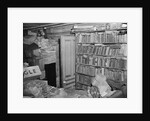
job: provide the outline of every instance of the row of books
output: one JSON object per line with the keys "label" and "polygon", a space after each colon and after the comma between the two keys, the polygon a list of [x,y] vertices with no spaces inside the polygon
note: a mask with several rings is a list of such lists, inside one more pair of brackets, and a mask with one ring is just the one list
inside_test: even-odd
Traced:
{"label": "row of books", "polygon": [[114,58],[105,57],[91,56],[86,56],[78,55],[76,59],[76,62],[79,64],[83,64],[97,66],[102,67],[113,68],[125,70],[127,69],[127,60],[123,58],[116,58],[118,59]]}
{"label": "row of books", "polygon": [[[123,81],[127,81],[127,71],[123,71],[111,69],[103,68],[95,68],[94,70],[95,76],[100,74],[105,75],[107,79],[109,79],[113,80],[117,82]],[[91,83],[91,77],[87,75],[86,77],[86,75],[78,74],[76,76],[76,82],[78,82],[82,83],[86,85],[90,85]]]}
{"label": "row of books", "polygon": [[95,67],[91,66],[87,66],[79,64],[77,64],[76,67],[76,72],[81,73],[86,75],[95,76]]}
{"label": "row of books", "polygon": [[76,82],[77,82],[90,86],[91,84],[91,77],[79,74],[76,74]]}
{"label": "row of books", "polygon": [[105,31],[107,32],[103,32],[87,33],[78,33],[76,36],[77,43],[127,43],[127,34],[126,32],[122,32],[122,33],[118,31]]}
{"label": "row of books", "polygon": [[77,54],[92,54],[96,55],[111,56],[127,56],[127,44],[120,44],[103,46],[99,46],[95,45],[97,46],[87,44],[83,45],[82,44],[78,44],[77,47]]}
{"label": "row of books", "polygon": [[123,81],[127,81],[127,71],[123,71],[111,69],[103,68],[95,68],[95,75],[101,74],[106,76],[107,79],[109,79],[113,80],[117,82]]}

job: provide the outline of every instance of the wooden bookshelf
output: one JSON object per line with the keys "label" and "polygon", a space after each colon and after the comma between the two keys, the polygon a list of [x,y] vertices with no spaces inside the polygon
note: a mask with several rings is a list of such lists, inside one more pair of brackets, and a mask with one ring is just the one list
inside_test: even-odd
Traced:
{"label": "wooden bookshelf", "polygon": [[[127,57],[126,53],[124,53],[122,53],[126,55],[118,54],[118,51],[125,52],[124,51],[126,52],[126,50],[121,50],[123,45],[123,49],[126,49],[127,41],[127,32],[122,34],[116,34],[120,32],[115,32],[118,31],[127,31],[127,28],[121,28],[119,29],[102,30],[88,31],[74,31],[74,32],[76,35],[76,64],[75,62],[76,69],[75,67],[76,75],[77,78],[77,75],[81,76],[83,75],[83,78],[89,76],[89,78],[95,77],[96,74],[97,72],[95,71],[100,71],[105,75],[105,71],[107,74],[107,76],[109,76],[109,78],[113,77],[113,79],[117,78],[117,82],[119,77],[121,74],[120,81],[123,81],[127,79],[127,62]],[[118,62],[117,67],[121,67],[122,68],[118,68],[105,66],[97,65],[98,64],[102,64],[103,61],[96,60],[96,61],[94,60],[97,56],[98,57],[106,59],[117,59],[117,61],[112,63],[116,65],[116,62]],[[119,44],[120,48],[118,47],[119,48],[115,47],[119,50],[110,50],[112,51],[111,53],[109,49],[107,51],[107,46],[108,48],[112,49],[114,46],[118,46]],[[80,81],[76,79],[76,83],[86,86],[86,84],[81,81],[85,80]],[[93,69],[93,67],[95,72],[92,72],[91,74],[93,75],[93,73],[95,74],[94,76],[89,75],[89,74],[81,73],[84,72],[90,73]],[[91,46],[91,47],[87,47],[88,50],[85,50],[84,46]],[[110,34],[106,32],[110,31],[110,33],[114,31],[114,34]],[[99,49],[99,47],[106,47],[103,51],[103,49]],[[113,36],[113,40],[109,40],[111,36]],[[122,62],[118,59],[121,59],[126,60]],[[102,34],[98,35],[99,32],[102,32]],[[99,54],[99,51],[101,51],[102,54]],[[105,40],[96,40],[98,39],[103,39]],[[96,63],[97,64],[93,64],[93,61]],[[98,46],[98,49],[94,48]],[[89,58],[86,60],[85,62],[85,58]],[[108,75],[110,72],[112,75]],[[104,69],[103,72],[102,72],[102,68]],[[117,76],[114,74],[118,74],[118,77]],[[89,37],[90,33],[92,35]],[[89,64],[84,64],[86,63],[91,63]],[[89,68],[85,66],[90,66]],[[123,69],[122,67],[126,66]],[[92,61],[90,60],[92,57]],[[124,64],[122,65],[120,66],[120,64]],[[84,59],[84,61],[81,60]],[[105,65],[107,63],[103,64]],[[111,66],[113,65],[111,64],[110,64]],[[92,37],[94,36],[95,38]],[[88,69],[90,70],[85,70]],[[125,44],[125,48],[124,47]],[[80,47],[81,45],[81,49]],[[106,56],[105,54],[106,52]],[[79,68],[79,72],[78,70]]]}

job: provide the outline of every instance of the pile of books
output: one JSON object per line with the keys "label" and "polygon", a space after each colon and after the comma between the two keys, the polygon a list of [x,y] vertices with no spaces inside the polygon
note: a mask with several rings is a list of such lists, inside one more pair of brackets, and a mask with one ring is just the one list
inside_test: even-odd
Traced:
{"label": "pile of books", "polygon": [[91,76],[95,76],[95,67],[91,66],[81,65],[82,64],[77,64],[76,67],[76,72],[80,73]]}
{"label": "pile of books", "polygon": [[107,45],[103,45],[99,46],[101,45],[97,45],[93,46],[95,45],[85,44],[78,44],[77,47],[77,54],[88,54],[92,55],[90,54],[105,56],[127,56],[127,44],[123,44]]}
{"label": "pile of books", "polygon": [[91,77],[79,74],[76,74],[76,82],[77,82],[90,86],[91,84]]}

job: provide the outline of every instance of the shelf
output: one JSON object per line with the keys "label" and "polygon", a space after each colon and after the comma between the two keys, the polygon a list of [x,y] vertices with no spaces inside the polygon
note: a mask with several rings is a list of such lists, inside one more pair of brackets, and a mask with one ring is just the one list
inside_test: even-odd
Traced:
{"label": "shelf", "polygon": [[82,83],[83,82],[75,82],[86,86],[90,86],[90,85]]}
{"label": "shelf", "polygon": [[104,67],[96,65],[92,65],[80,63],[75,63],[81,65],[90,66],[102,68],[114,69],[117,70],[127,71],[127,69],[114,68],[106,67]]}
{"label": "shelf", "polygon": [[102,44],[100,45],[109,44],[127,44],[127,42],[115,42],[109,43],[111,42],[99,43],[83,43],[85,42],[79,43],[79,42],[76,44]]}
{"label": "shelf", "polygon": [[74,30],[76,31],[71,31],[71,33],[90,33],[99,32],[112,31],[116,31],[127,30],[127,28],[121,28],[117,29],[112,29],[100,30],[94,30],[84,31],[80,31]]}
{"label": "shelf", "polygon": [[127,28],[119,28],[117,29],[111,29],[110,30],[108,29],[104,31],[116,31],[127,30]]}
{"label": "shelf", "polygon": [[127,42],[119,42],[117,43],[113,42],[111,43],[107,42],[105,43],[101,43],[104,44],[127,44]]}
{"label": "shelf", "polygon": [[96,57],[100,57],[109,58],[127,58],[127,56],[111,56],[101,55],[89,54],[84,53],[86,54],[80,53],[75,53],[78,55],[88,55]]}
{"label": "shelf", "polygon": [[[120,60],[118,59],[125,59],[123,60],[127,61],[127,54],[125,53],[127,48],[127,27],[125,28],[112,29],[94,30],[73,30],[74,34],[79,34],[83,35],[87,33],[87,35],[91,35],[91,38],[89,38],[89,36],[86,38],[78,38],[81,36],[77,36],[77,39],[75,43],[76,45],[76,49],[80,49],[81,47],[81,50],[76,50],[76,57],[77,59],[75,61],[75,70],[78,71],[76,70],[80,71],[75,73],[77,74],[89,76],[89,78],[95,77],[97,72],[97,71],[102,73],[109,77],[113,77],[117,75],[117,76],[121,76],[121,80],[123,80],[127,77],[123,77],[126,75],[127,71],[127,67],[125,68],[116,68],[119,67],[123,67],[123,63],[127,64],[124,61],[120,63]],[[106,63],[100,63],[101,61],[106,59],[108,58],[107,62],[112,59],[117,59],[119,60],[115,60],[110,63],[106,65]],[[75,82],[81,84],[81,86],[87,85],[88,87],[88,84],[84,83],[84,80],[81,81],[79,80]],[[110,38],[109,34],[113,33],[114,30],[114,38]],[[98,57],[97,62],[97,63],[93,60],[94,57]],[[85,53],[77,53],[79,52],[87,52]],[[83,72],[87,72],[87,74],[81,73]],[[113,49],[119,49],[114,51],[113,52]],[[90,74],[92,74],[95,76],[87,75]],[[87,48],[85,48],[82,46],[87,46]],[[99,53],[105,55],[98,55]],[[114,68],[110,67],[112,66],[116,66]],[[83,48],[84,48],[85,51],[82,51]],[[96,35],[96,41],[95,38],[95,33]],[[99,34],[103,34],[98,36],[97,35]],[[85,58],[86,61],[84,61],[84,56]],[[98,48],[101,46],[102,46],[102,48]],[[88,64],[83,64],[86,62]],[[88,53],[88,52],[92,52],[93,53]],[[100,61],[99,58],[102,58]],[[104,37],[103,39],[100,37]],[[111,48],[112,50],[110,53]],[[92,65],[95,64],[98,64],[96,65]],[[93,33],[93,35],[90,34]],[[97,37],[98,37],[100,38],[98,39]],[[104,66],[99,66],[102,65]],[[80,67],[82,68],[77,68]],[[93,49],[94,47],[94,51]],[[84,67],[85,65],[85,69]],[[106,74],[105,72],[106,70]],[[108,74],[107,72],[108,70]]]}
{"label": "shelf", "polygon": [[96,76],[94,74],[94,76],[82,73],[76,71],[76,73],[87,76],[94,77]]}

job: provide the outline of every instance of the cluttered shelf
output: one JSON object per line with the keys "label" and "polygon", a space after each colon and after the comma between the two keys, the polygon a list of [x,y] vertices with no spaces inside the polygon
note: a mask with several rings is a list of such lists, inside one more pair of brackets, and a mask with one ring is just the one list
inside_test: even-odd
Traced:
{"label": "cluttered shelf", "polygon": [[82,27],[77,27],[73,30],[76,36],[76,60],[75,64],[76,64],[75,68],[76,74],[76,84],[78,89],[85,89],[92,84],[91,80],[102,75],[106,77],[108,79],[112,80],[112,84],[116,81],[123,82],[127,80],[127,24],[126,27],[120,27],[121,23],[116,23],[118,24],[106,24],[102,25],[99,27],[95,26],[90,28],[90,25],[89,27],[85,27],[81,26]]}

